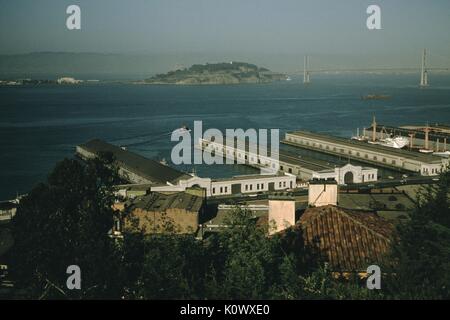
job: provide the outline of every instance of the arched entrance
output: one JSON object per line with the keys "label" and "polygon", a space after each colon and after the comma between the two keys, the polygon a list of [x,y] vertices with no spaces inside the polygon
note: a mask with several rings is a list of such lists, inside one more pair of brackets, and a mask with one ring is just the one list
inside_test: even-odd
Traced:
{"label": "arched entrance", "polygon": [[349,172],[345,173],[344,178],[344,182],[345,184],[349,184],[353,183],[354,179],[354,176],[352,172],[351,171],[347,171]]}

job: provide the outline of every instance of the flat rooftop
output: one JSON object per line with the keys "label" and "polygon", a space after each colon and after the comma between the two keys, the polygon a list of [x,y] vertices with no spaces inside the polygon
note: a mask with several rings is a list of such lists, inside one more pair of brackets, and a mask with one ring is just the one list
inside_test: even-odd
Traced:
{"label": "flat rooftop", "polygon": [[184,209],[188,211],[198,212],[203,204],[204,198],[184,192],[180,192],[172,194],[166,194],[155,192],[151,192],[150,194],[138,197],[134,199],[127,202],[127,208],[132,209],[137,208],[149,211],[164,211],[168,209]]}
{"label": "flat rooftop", "polygon": [[[279,158],[279,161],[285,162],[305,168],[314,171],[330,170],[335,168],[335,166],[326,161],[302,155],[297,154],[289,151],[283,150],[279,150],[278,154]],[[250,144],[248,140],[249,139],[245,139],[245,151],[250,152],[250,145],[255,150],[259,153],[259,145]],[[271,154],[270,146],[266,146],[266,152],[268,157],[277,156]],[[237,139],[235,139],[235,143],[234,147],[239,150],[243,150],[238,148]],[[222,145],[226,145],[225,141]]]}
{"label": "flat rooftop", "polygon": [[286,151],[280,151],[279,158],[280,161],[289,163],[314,171],[334,170],[336,166],[325,161],[293,153]]}
{"label": "flat rooftop", "polygon": [[[306,131],[295,131],[293,132],[289,132],[287,133],[295,136],[304,137],[315,139],[338,144],[350,147],[358,148],[366,150],[369,152],[377,152],[381,154],[386,154],[397,157],[401,157],[426,163],[442,163],[442,158],[437,156],[416,152],[409,151],[405,150],[392,148],[374,144],[369,144],[365,142],[338,137],[331,136],[323,134]],[[290,141],[284,140],[281,142],[288,142]]]}
{"label": "flat rooftop", "polygon": [[285,174],[283,173],[279,173],[275,174],[266,174],[268,175],[262,174],[242,175],[233,176],[229,178],[220,178],[212,179],[213,182],[220,182],[244,180],[254,179],[258,179],[280,177],[285,176]]}
{"label": "flat rooftop", "polygon": [[99,139],[95,139],[79,146],[84,149],[97,155],[100,153],[108,152],[113,154],[117,163],[127,169],[144,178],[157,183],[176,182],[181,179],[191,178],[189,174],[183,172],[162,164],[154,160],[150,159],[108,143]]}

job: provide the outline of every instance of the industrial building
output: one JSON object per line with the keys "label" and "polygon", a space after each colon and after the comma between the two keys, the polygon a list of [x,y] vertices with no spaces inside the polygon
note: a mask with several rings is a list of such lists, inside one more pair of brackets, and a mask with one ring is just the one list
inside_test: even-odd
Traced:
{"label": "industrial building", "polygon": [[239,160],[247,165],[273,172],[278,168],[278,171],[294,175],[299,179],[303,181],[307,181],[313,178],[325,179],[332,178],[336,180],[338,184],[359,183],[377,181],[378,177],[378,170],[375,168],[365,167],[348,164],[341,167],[334,166],[325,161],[308,157],[285,151],[281,151],[276,155],[264,156],[252,151],[258,148],[251,149],[247,143],[244,149],[240,149],[236,146],[230,147],[218,142],[200,139],[198,147],[206,151],[213,152],[217,155],[232,159],[236,161]]}
{"label": "industrial building", "polygon": [[282,173],[255,175],[236,176],[228,178],[216,179],[199,177],[192,174],[185,173],[158,162],[144,157],[103,141],[96,139],[76,147],[76,151],[79,156],[84,159],[91,159],[106,153],[112,154],[119,169],[119,173],[122,178],[133,184],[129,185],[123,185],[116,188],[117,194],[125,198],[131,195],[135,196],[144,195],[150,191],[159,192],[182,192],[189,188],[197,186],[205,189],[207,197],[222,196],[227,196],[241,194],[254,194],[262,192],[279,191],[294,188],[296,187],[296,176],[292,174]]}
{"label": "industrial building", "polygon": [[[254,194],[262,192],[267,192],[291,189],[296,187],[296,177],[291,174],[280,174],[264,175],[257,174],[253,175],[244,175],[227,178],[218,179],[204,178],[193,175],[185,179],[181,179],[175,184],[170,183],[147,185],[148,191],[163,192],[180,192],[195,186],[205,188],[207,197],[227,196],[236,195]],[[129,186],[125,185],[119,190],[119,194],[126,196],[133,193],[139,192],[143,192],[145,185],[139,186]],[[135,189],[131,193],[126,189]]]}
{"label": "industrial building", "polygon": [[132,183],[140,184],[149,183],[176,183],[181,179],[185,179],[190,177],[190,175],[153,160],[144,157],[119,147],[98,139],[95,139],[76,147],[76,154],[84,159],[92,159],[107,153],[111,154],[114,158],[116,164],[119,168],[119,175],[124,179]]}
{"label": "industrial building", "polygon": [[400,170],[416,172],[424,176],[430,176],[437,175],[449,164],[448,159],[427,154],[382,146],[359,141],[304,131],[286,132],[285,139],[281,142],[294,146],[313,150],[338,156],[343,156],[363,162]]}
{"label": "industrial building", "polygon": [[147,234],[166,232],[185,233],[189,233],[193,234],[197,232],[199,224],[205,213],[206,200],[205,196],[199,196],[196,190],[187,190],[184,192],[179,192],[171,194],[166,194],[154,192],[129,200],[121,205],[116,204],[116,209],[121,209],[122,213],[122,218],[120,221],[120,231],[126,231],[130,232],[137,231],[142,231]]}

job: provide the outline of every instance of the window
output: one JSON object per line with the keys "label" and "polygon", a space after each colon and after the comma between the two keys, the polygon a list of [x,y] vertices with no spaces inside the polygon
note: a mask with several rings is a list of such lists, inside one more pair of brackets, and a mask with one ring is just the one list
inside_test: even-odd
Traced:
{"label": "window", "polygon": [[229,188],[225,187],[225,193],[229,192],[228,191],[228,189]]}
{"label": "window", "polygon": [[224,188],[220,187],[220,193],[223,193],[223,189]]}
{"label": "window", "polygon": [[264,189],[264,184],[262,183],[261,185],[261,189]]}
{"label": "window", "polygon": [[252,184],[250,184],[250,190],[252,190]]}
{"label": "window", "polygon": [[394,160],[393,160],[390,162],[394,165],[396,165],[396,161]]}
{"label": "window", "polygon": [[213,188],[212,191],[213,194],[215,194],[215,188]]}
{"label": "window", "polygon": [[248,185],[245,185],[245,191],[248,191]]}

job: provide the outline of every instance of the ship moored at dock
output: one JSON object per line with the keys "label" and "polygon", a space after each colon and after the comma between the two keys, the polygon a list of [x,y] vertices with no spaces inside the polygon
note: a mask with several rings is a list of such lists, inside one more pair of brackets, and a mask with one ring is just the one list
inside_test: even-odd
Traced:
{"label": "ship moored at dock", "polygon": [[449,165],[449,159],[438,157],[433,155],[393,148],[375,144],[369,144],[365,142],[337,137],[305,131],[286,132],[285,138],[282,143],[306,149],[309,149],[342,157],[343,156],[363,162],[396,169],[401,170],[416,172],[424,176],[432,176],[437,175]]}

